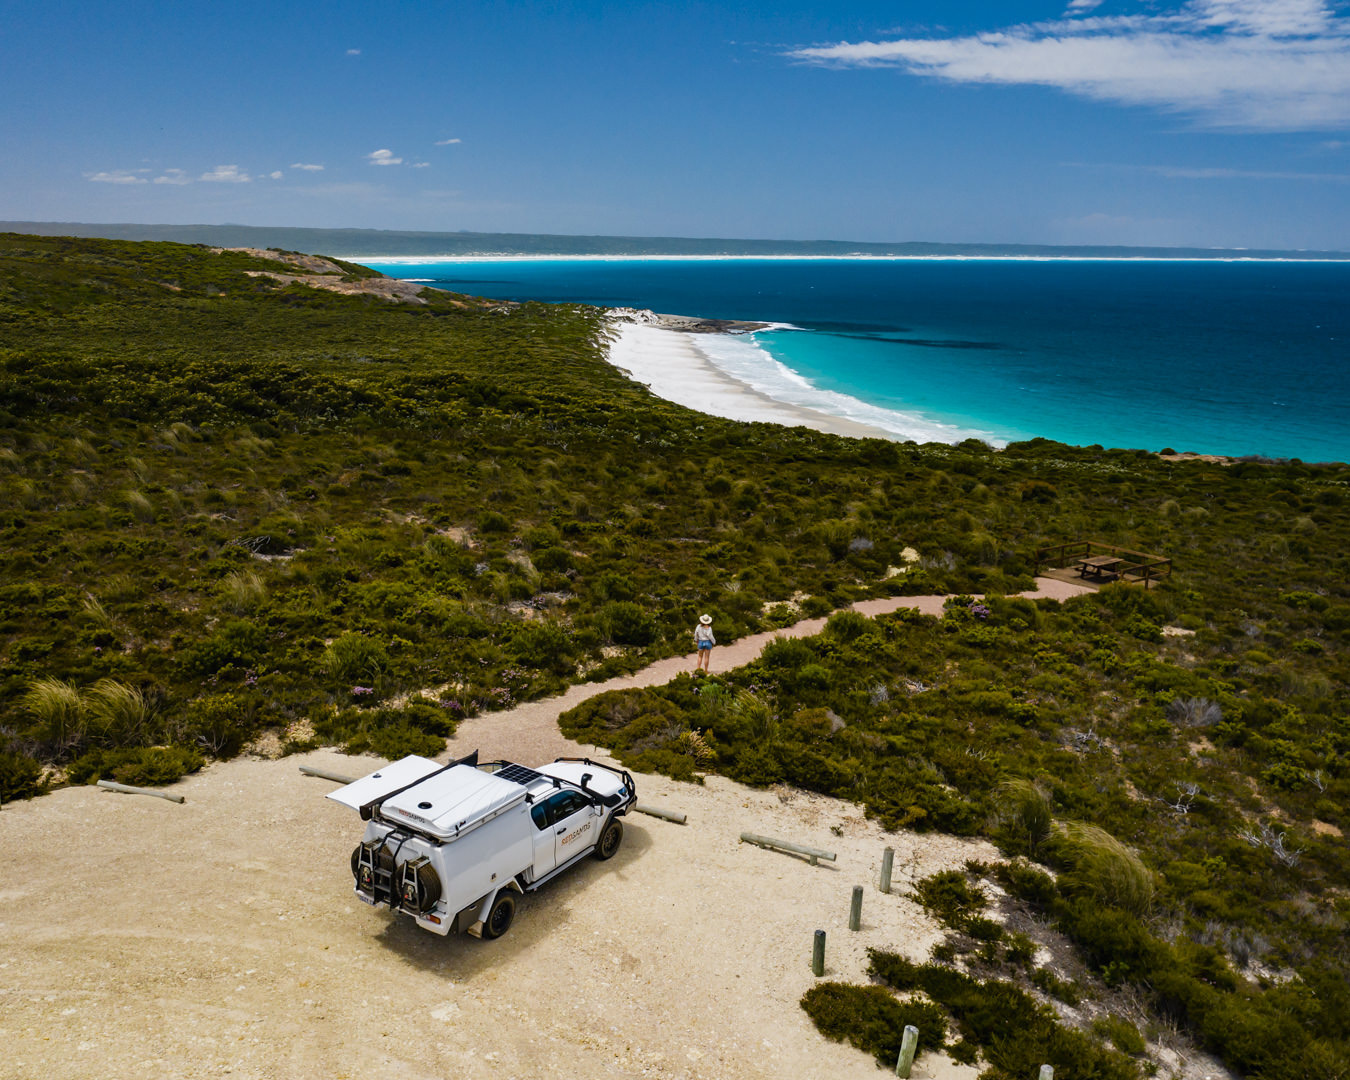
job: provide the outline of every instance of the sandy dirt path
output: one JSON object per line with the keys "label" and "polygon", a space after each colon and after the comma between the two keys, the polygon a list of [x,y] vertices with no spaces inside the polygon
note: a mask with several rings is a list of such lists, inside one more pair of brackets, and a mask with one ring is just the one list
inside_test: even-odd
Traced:
{"label": "sandy dirt path", "polygon": [[[641,800],[687,812],[687,827],[630,814],[623,848],[607,865],[590,861],[523,900],[511,932],[497,942],[435,936],[363,905],[353,894],[347,858],[362,829],[352,812],[323,798],[333,785],[297,775],[302,762],[353,775],[378,767],[378,761],[321,751],[279,760],[244,759],[213,765],[175,785],[184,805],[77,786],[0,810],[0,838],[10,861],[0,886],[0,1078],[175,1077],[556,1080],[620,1077],[873,1080],[880,1074],[867,1056],[821,1038],[797,1002],[814,981],[809,966],[813,931],[827,930],[827,977],[863,981],[867,946],[884,946],[921,959],[941,932],[903,894],[916,877],[994,853],[986,844],[941,836],[885,833],[851,804],[787,789],[758,792],[712,776],[703,787],[639,776]],[[658,663],[639,675],[464,723],[445,756],[468,748],[532,762],[580,749],[556,734],[558,711],[603,688],[664,682],[691,660]],[[741,830],[779,836],[838,852],[837,864],[820,866],[739,843]],[[772,634],[716,649],[714,671],[745,663]],[[914,1076],[973,1078],[974,1072],[937,1056],[921,1059]],[[887,896],[875,888],[883,849],[896,849],[896,889]],[[846,930],[852,886],[866,886],[861,932]],[[813,634],[819,622],[786,631]]]}

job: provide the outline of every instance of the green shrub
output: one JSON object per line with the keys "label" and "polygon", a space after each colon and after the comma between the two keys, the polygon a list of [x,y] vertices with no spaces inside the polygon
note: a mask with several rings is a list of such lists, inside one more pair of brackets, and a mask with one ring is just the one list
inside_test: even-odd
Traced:
{"label": "green shrub", "polygon": [[322,667],[333,680],[340,684],[363,681],[374,682],[388,669],[389,661],[387,650],[383,644],[359,633],[348,631],[326,646],[321,661]]}
{"label": "green shrub", "polygon": [[1038,968],[1030,976],[1033,985],[1048,995],[1072,1007],[1076,1007],[1083,1001],[1084,995],[1082,989],[1076,981],[1063,979],[1049,968]]}
{"label": "green shrub", "polygon": [[533,620],[518,627],[512,639],[512,649],[518,660],[527,666],[562,674],[569,672],[574,667],[574,649],[572,641],[566,630],[559,623],[549,620]]}
{"label": "green shrub", "polygon": [[828,636],[842,642],[851,642],[867,632],[872,625],[872,621],[858,612],[850,610],[834,612],[827,621],[824,632]]}
{"label": "green shrub", "polygon": [[226,622],[214,633],[186,649],[182,655],[183,668],[189,673],[210,676],[230,667],[249,668],[257,666],[266,649],[266,632],[261,625],[240,620]]}
{"label": "green shrub", "polygon": [[432,757],[445,749],[445,738],[427,733],[404,721],[359,732],[348,739],[344,749],[348,754],[370,754],[392,762],[411,755]]}
{"label": "green shrub", "polygon": [[916,901],[929,913],[947,925],[957,928],[964,929],[972,919],[987,907],[988,897],[984,891],[970,885],[964,873],[952,870],[935,873],[918,881],[910,898]]}
{"label": "green shrub", "polygon": [[195,750],[185,746],[166,747],[95,749],[74,760],[68,768],[68,778],[73,783],[91,783],[103,779],[134,786],[161,786],[169,784],[202,767],[205,759]]}
{"label": "green shrub", "polygon": [[876,1057],[879,1066],[893,1070],[899,1053],[905,1025],[914,1025],[919,1031],[918,1050],[925,1053],[941,1049],[946,1041],[947,1025],[943,1011],[930,1003],[917,1000],[901,1001],[881,986],[858,986],[835,982],[826,982],[812,986],[801,999],[801,1005],[824,1036],[835,1041],[847,1042]]}
{"label": "green shrub", "polygon": [[1108,1040],[1121,1052],[1134,1056],[1141,1056],[1147,1050],[1145,1041],[1133,1023],[1113,1014],[1107,1014],[1093,1019],[1092,1028],[1097,1035]]}
{"label": "green shrub", "polygon": [[771,668],[791,671],[812,663],[817,659],[816,653],[807,642],[799,638],[776,637],[763,648],[759,662]]}
{"label": "green shrub", "polygon": [[1057,1074],[1100,1080],[1139,1080],[1138,1066],[1117,1051],[1100,1046],[1084,1033],[1060,1024],[1054,1012],[1010,983],[996,980],[982,981],[938,964],[917,965],[882,950],[869,949],[869,973],[896,990],[920,989],[950,1013],[964,1038],[978,1045],[999,1079],[1033,1077],[1041,1064],[1052,1064]]}
{"label": "green shrub", "polygon": [[27,798],[43,793],[47,786],[41,782],[42,768],[38,761],[26,755],[7,749],[0,749],[0,803],[19,798]]}
{"label": "green shrub", "polygon": [[188,703],[176,717],[169,719],[168,730],[176,742],[196,747],[218,758],[229,758],[238,754],[247,740],[256,730],[256,703],[251,699],[228,692],[197,698]]}
{"label": "green shrub", "polygon": [[599,613],[598,622],[602,631],[610,641],[621,645],[644,646],[651,644],[657,636],[657,624],[649,613],[636,603],[628,601],[617,601],[605,604]]}

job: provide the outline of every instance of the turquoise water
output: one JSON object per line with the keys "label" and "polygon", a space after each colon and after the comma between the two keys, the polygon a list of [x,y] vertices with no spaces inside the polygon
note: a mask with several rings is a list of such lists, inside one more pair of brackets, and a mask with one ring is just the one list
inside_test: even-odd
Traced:
{"label": "turquoise water", "polygon": [[1350,263],[1125,261],[725,259],[581,259],[399,262],[370,259],[367,263],[394,276],[488,297],[640,307],[662,312],[789,324],[793,328],[704,343],[714,362],[767,393],[797,401],[814,392],[813,406],[875,423],[881,415],[896,434],[932,437],[903,419],[918,413],[953,441],[973,435],[998,445],[1038,435],[1072,444],[1350,461]]}

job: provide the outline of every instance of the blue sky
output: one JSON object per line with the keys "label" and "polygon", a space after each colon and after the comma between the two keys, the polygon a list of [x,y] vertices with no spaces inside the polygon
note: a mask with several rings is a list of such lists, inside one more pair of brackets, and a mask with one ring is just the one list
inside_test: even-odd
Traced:
{"label": "blue sky", "polygon": [[1350,7],[1321,0],[1010,0],[732,4],[403,2],[82,2],[0,3],[0,219],[826,239],[1150,244],[1350,249]]}

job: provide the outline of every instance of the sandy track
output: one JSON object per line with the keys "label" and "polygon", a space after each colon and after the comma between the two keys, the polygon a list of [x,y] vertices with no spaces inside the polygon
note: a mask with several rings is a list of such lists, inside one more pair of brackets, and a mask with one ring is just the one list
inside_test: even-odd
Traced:
{"label": "sandy track", "polygon": [[[589,862],[523,900],[510,934],[496,942],[437,937],[361,904],[352,893],[347,857],[361,830],[353,813],[321,797],[332,785],[297,775],[301,761],[356,775],[379,763],[322,750],[302,757],[217,763],[176,785],[185,805],[76,786],[0,810],[0,840],[11,861],[0,886],[0,1078],[93,1077],[420,1078],[876,1078],[869,1058],[821,1038],[797,1003],[809,985],[812,932],[828,931],[827,976],[861,981],[869,944],[923,956],[940,932],[902,893],[913,878],[993,852],[985,844],[946,837],[885,833],[851,804],[790,790],[754,791],[713,776],[700,788],[649,775],[637,778],[642,801],[688,812],[687,827],[632,814],[622,850],[610,864]],[[486,755],[538,760],[581,749],[556,734],[557,711],[599,689],[664,681],[691,661],[658,663],[638,676],[464,723],[446,756],[477,745]],[[741,830],[782,836],[838,852],[836,866],[819,866],[738,843]],[[743,664],[765,643],[751,639],[715,650],[714,669]],[[883,896],[874,884],[884,845],[896,848],[896,892]],[[867,886],[861,932],[845,929],[854,884]],[[973,1076],[974,1071],[927,1059],[914,1075]]]}

